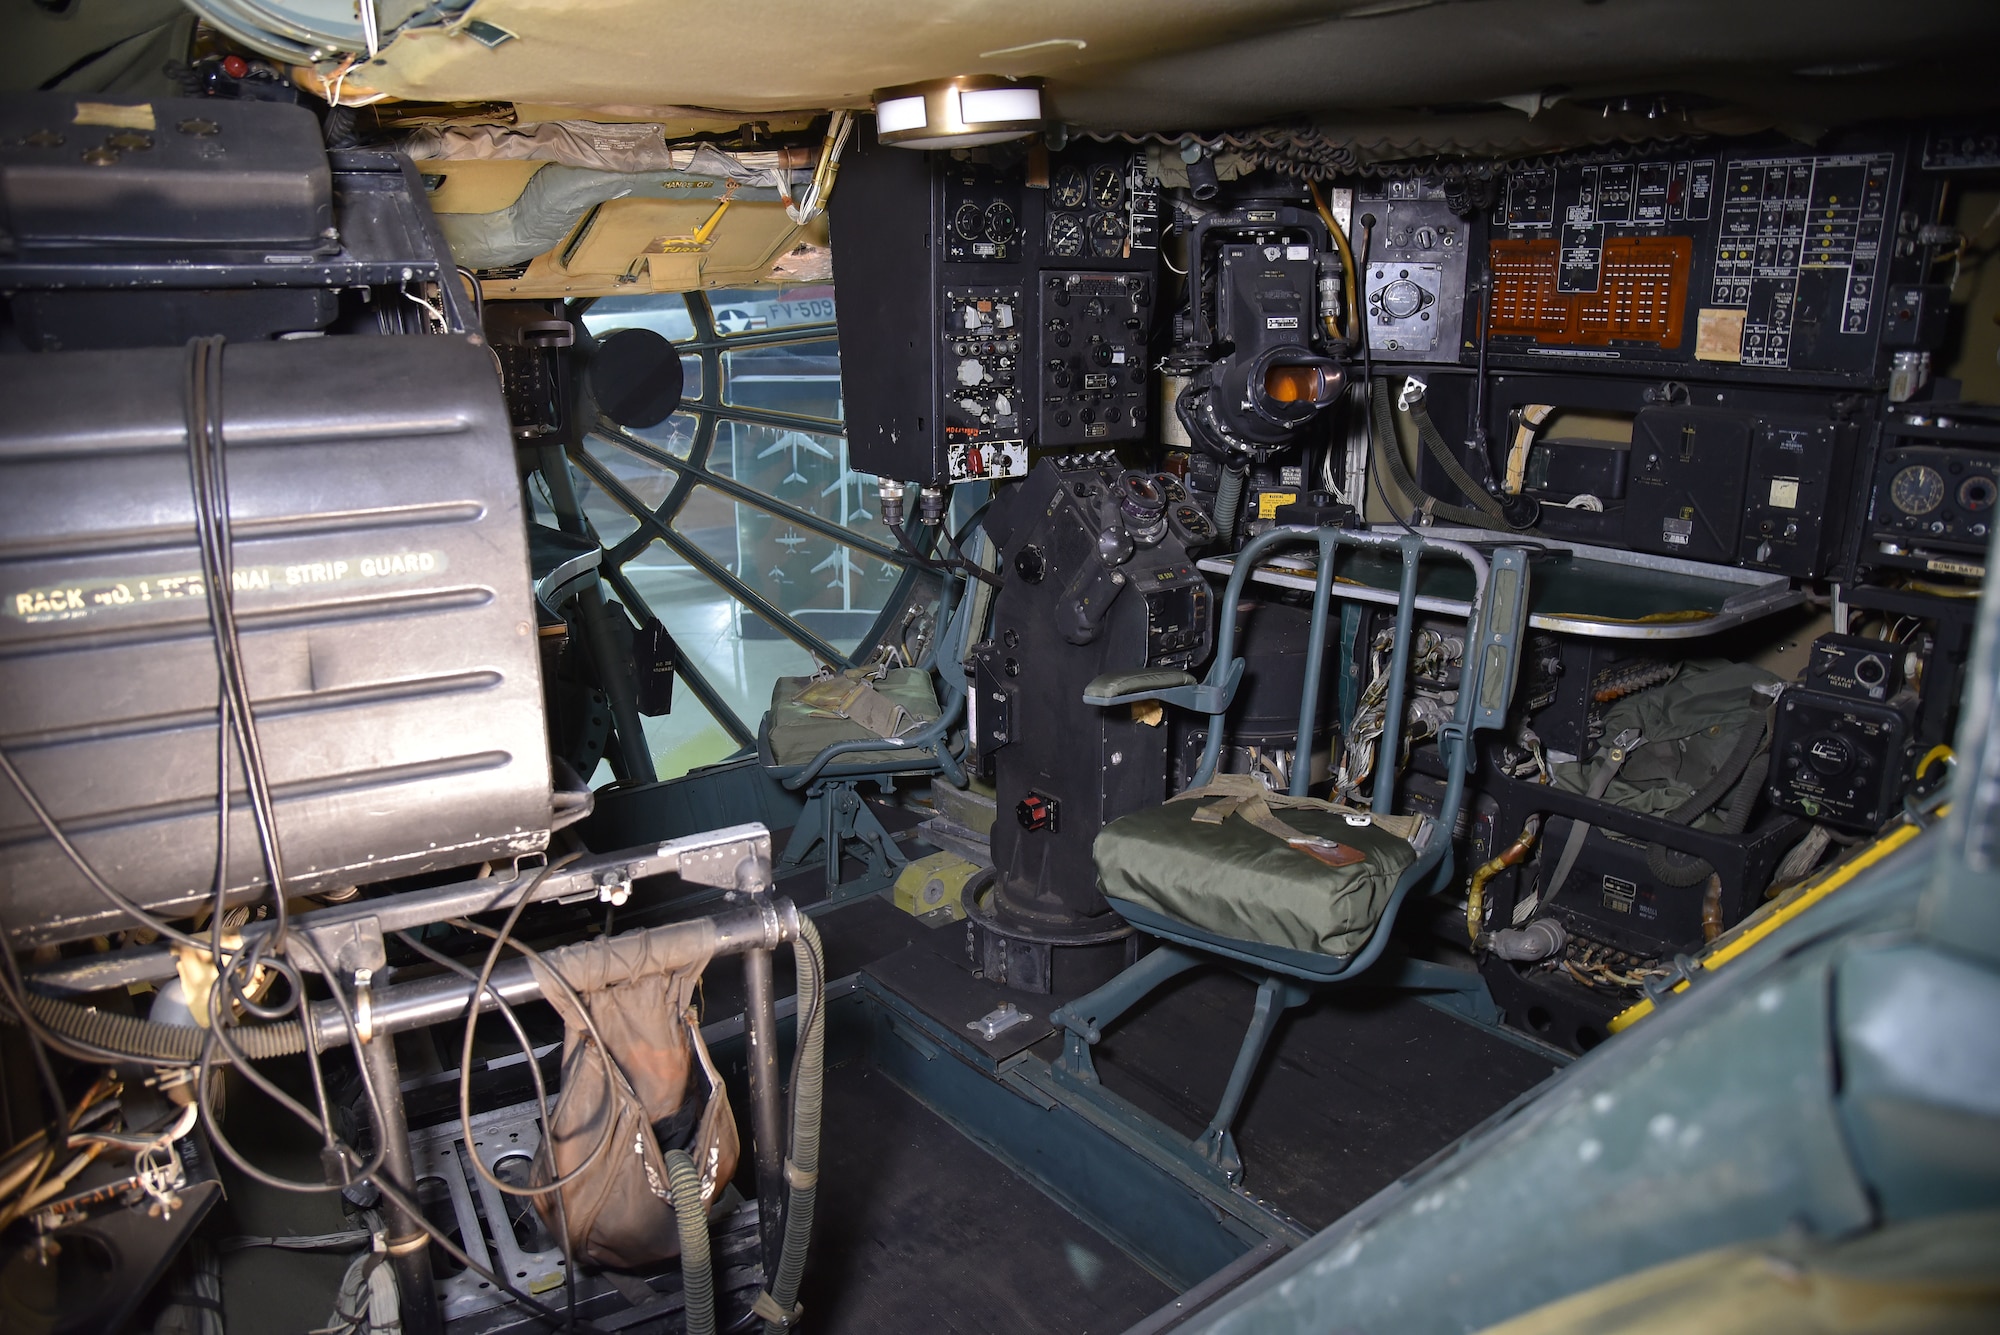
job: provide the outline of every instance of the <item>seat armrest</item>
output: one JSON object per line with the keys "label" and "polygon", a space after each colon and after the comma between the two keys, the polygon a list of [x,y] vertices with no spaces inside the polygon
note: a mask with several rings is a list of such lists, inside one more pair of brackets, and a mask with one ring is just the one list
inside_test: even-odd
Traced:
{"label": "seat armrest", "polygon": [[1083,702],[1095,706],[1105,706],[1157,698],[1161,692],[1193,686],[1197,679],[1190,673],[1174,669],[1141,668],[1112,671],[1100,674],[1084,688]]}
{"label": "seat armrest", "polygon": [[1167,669],[1130,669],[1102,674],[1087,684],[1083,696],[1083,703],[1102,707],[1153,700],[1209,715],[1224,713],[1229,707],[1244,670],[1244,659],[1238,658],[1232,660],[1220,683],[1202,684],[1189,672]]}

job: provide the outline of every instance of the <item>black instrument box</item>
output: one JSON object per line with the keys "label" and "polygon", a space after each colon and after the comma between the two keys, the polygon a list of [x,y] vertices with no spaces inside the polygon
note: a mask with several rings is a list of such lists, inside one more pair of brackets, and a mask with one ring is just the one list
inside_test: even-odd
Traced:
{"label": "black instrument box", "polygon": [[[488,350],[463,336],[336,338],[229,345],[223,350],[222,415],[234,557],[233,600],[291,894],[305,894],[538,852],[549,840],[551,785],[530,578],[513,443]],[[0,741],[38,798],[97,872],[130,900],[168,915],[189,912],[208,897],[216,873],[218,669],[197,545],[187,440],[187,353],[165,348],[0,356],[0,493],[19,499],[0,517],[0,701]],[[51,841],[11,785],[0,785],[0,919],[23,941],[75,939],[127,926]],[[232,900],[251,899],[267,884],[237,764],[226,875]]]}
{"label": "black instrument box", "polygon": [[1901,686],[1903,678],[1901,659],[1904,648],[1893,642],[1846,635],[1825,634],[1813,643],[1805,680],[1810,689],[1826,693],[1879,702],[1893,696]]}
{"label": "black instrument box", "polygon": [[335,249],[332,175],[317,119],[299,105],[219,99],[137,99],[60,94],[20,94],[0,97],[0,214],[6,229],[0,253],[63,250],[202,253],[235,252],[281,264]]}
{"label": "black instrument box", "polygon": [[1908,692],[1881,703],[1809,689],[1787,690],[1776,717],[1772,747],[1773,758],[1767,795],[1774,804],[1844,829],[1873,833],[1897,810],[1908,765],[1916,697]]}
{"label": "black instrument box", "polygon": [[1975,577],[1982,575],[2000,498],[2000,415],[1988,407],[1948,404],[1934,406],[1910,404],[1895,412],[1885,424],[1875,465],[1867,535],[1859,555],[1861,565]]}

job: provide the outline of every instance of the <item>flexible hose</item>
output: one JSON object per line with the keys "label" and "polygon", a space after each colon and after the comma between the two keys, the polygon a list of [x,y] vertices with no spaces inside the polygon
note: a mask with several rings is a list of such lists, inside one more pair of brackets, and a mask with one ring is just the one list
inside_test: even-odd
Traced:
{"label": "flexible hose", "polygon": [[706,1211],[703,1205],[699,1172],[685,1150],[669,1150],[664,1157],[681,1246],[685,1323],[686,1335],[715,1335],[717,1328],[715,1291]]}
{"label": "flexible hose", "polygon": [[[25,1004],[35,1019],[54,1031],[81,1043],[130,1056],[135,1061],[190,1065],[200,1060],[208,1031],[195,1027],[171,1025],[96,1010],[30,991],[25,994]],[[305,1051],[305,1033],[298,1019],[269,1024],[237,1027],[230,1031],[231,1042],[251,1060],[260,1061]],[[0,1020],[17,1021],[11,1011],[0,1008]]]}
{"label": "flexible hose", "polygon": [[1394,488],[1408,501],[1415,503],[1432,514],[1464,526],[1506,531],[1510,527],[1478,510],[1438,501],[1420,488],[1409,472],[1402,455],[1391,414],[1388,381],[1384,378],[1378,392],[1371,394],[1376,453]]}
{"label": "flexible hose", "polygon": [[1236,526],[1236,513],[1241,500],[1245,477],[1244,471],[1224,465],[1220,471],[1215,506],[1215,518],[1219,539],[1226,544],[1233,539]]}
{"label": "flexible hose", "polygon": [[825,1014],[824,958],[819,936],[810,919],[800,915],[800,934],[794,945],[797,996],[810,999],[810,1008],[799,1013],[799,1042],[792,1084],[793,1121],[790,1154],[784,1166],[789,1190],[778,1271],[768,1293],[760,1296],[758,1306],[765,1318],[764,1335],[782,1335],[795,1318],[796,1304],[812,1230],[817,1180],[823,1098]]}
{"label": "flexible hose", "polygon": [[[1679,825],[1689,825],[1736,789],[1735,795],[1725,814],[1723,833],[1740,834],[1745,827],[1768,768],[1768,755],[1758,755],[1766,734],[1762,728],[1747,729],[1722,766],[1703,787],[1663,819]],[[1647,870],[1665,885],[1684,889],[1702,883],[1715,869],[1704,859],[1656,843],[1648,845]],[[1754,782],[1744,782],[1754,760],[1762,760]]]}
{"label": "flexible hose", "polygon": [[1529,817],[1517,839],[1505,849],[1475,870],[1468,885],[1467,902],[1467,927],[1469,940],[1477,944],[1483,924],[1485,887],[1492,878],[1508,868],[1518,866],[1525,861],[1540,833],[1541,819],[1538,815]]}
{"label": "flexible hose", "polygon": [[1357,266],[1346,235],[1331,211],[1317,184],[1309,181],[1308,186],[1315,207],[1336,245],[1342,264],[1348,320],[1347,331],[1348,342],[1359,342],[1358,323],[1361,317],[1357,287]]}

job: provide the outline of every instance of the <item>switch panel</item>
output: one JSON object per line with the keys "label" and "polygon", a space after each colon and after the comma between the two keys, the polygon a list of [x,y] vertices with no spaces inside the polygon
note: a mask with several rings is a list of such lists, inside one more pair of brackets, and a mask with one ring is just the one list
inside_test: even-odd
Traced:
{"label": "switch panel", "polygon": [[942,408],[940,420],[953,482],[980,477],[1018,476],[1026,472],[1025,441],[1032,427],[1032,407],[1024,395],[1021,381],[1023,290],[1012,286],[953,287],[945,289],[941,304],[940,356]]}
{"label": "switch panel", "polygon": [[1357,200],[1356,213],[1371,212],[1378,217],[1361,278],[1368,337],[1375,357],[1390,361],[1456,362],[1460,359],[1470,228],[1444,201],[1442,189],[1411,181],[1389,182],[1393,197]]}
{"label": "switch panel", "polygon": [[1145,438],[1148,414],[1146,336],[1152,312],[1153,286],[1149,275],[1055,271],[1042,274],[1039,313],[1042,358],[1037,369],[1041,444],[1053,447],[1086,443],[1097,445]]}
{"label": "switch panel", "polygon": [[1826,573],[1836,558],[1853,452],[1854,428],[1838,422],[1759,418],[1755,421],[1738,556],[1743,565],[1780,572],[1799,578],[1814,578]]}

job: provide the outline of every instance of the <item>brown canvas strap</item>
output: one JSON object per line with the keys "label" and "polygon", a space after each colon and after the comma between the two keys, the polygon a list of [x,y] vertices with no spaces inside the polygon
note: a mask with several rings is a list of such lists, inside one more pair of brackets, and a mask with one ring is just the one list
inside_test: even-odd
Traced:
{"label": "brown canvas strap", "polygon": [[[1327,866],[1339,868],[1365,861],[1367,855],[1361,849],[1326,837],[1307,834],[1279,818],[1273,807],[1300,808],[1327,811],[1341,810],[1330,804],[1271,793],[1254,775],[1217,775],[1208,785],[1179,794],[1174,800],[1195,800],[1201,803],[1191,817],[1197,823],[1222,824],[1231,814]],[[1390,820],[1407,825],[1408,818],[1377,819],[1363,812],[1341,813],[1367,824],[1381,824],[1399,837],[1408,838],[1400,829],[1390,827]]]}

